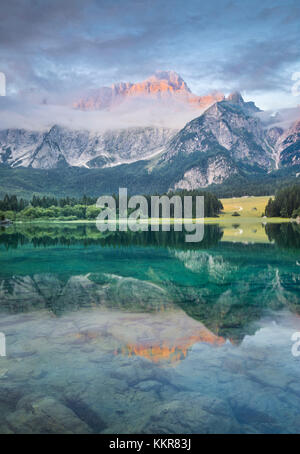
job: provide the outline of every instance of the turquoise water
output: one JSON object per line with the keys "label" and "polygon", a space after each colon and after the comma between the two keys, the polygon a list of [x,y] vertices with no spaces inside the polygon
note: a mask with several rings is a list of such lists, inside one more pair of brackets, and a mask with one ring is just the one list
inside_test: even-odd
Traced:
{"label": "turquoise water", "polygon": [[0,232],[0,332],[5,335],[6,356],[0,357],[0,433],[300,433],[300,358],[292,354],[292,334],[300,331],[300,230],[298,225],[266,225],[267,240],[263,244],[246,241],[229,242],[219,225],[206,226],[204,242],[185,244],[183,232],[112,233],[102,236],[93,225],[31,226],[11,227]]}

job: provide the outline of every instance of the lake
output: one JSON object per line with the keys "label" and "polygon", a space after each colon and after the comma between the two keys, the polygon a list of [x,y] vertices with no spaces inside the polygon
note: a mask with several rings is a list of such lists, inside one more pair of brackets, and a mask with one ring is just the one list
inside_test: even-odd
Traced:
{"label": "lake", "polygon": [[19,224],[0,231],[0,328],[7,356],[0,356],[0,433],[278,433],[300,433],[300,359],[293,334],[300,331],[300,227],[295,224],[259,224],[251,227],[253,235],[237,224],[225,228],[218,225],[207,225],[203,242],[186,244],[183,232],[110,232],[102,235],[93,224]]}

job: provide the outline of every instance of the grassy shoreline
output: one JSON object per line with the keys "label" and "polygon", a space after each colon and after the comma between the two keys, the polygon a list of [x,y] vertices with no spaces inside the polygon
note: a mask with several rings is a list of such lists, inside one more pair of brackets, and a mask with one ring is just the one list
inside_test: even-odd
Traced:
{"label": "grassy shoreline", "polygon": [[[259,223],[263,224],[272,223],[281,223],[296,222],[289,218],[281,218],[277,217],[273,218],[260,218],[260,220],[256,218],[224,218],[220,217],[208,218],[204,218],[204,224],[231,224],[250,223],[255,224]],[[53,218],[47,219],[23,220],[13,221],[13,224],[77,224],[95,224],[97,220],[87,220],[83,219],[73,220],[60,220]],[[159,221],[159,224],[163,224],[163,222],[167,222],[169,220],[166,218],[164,219],[154,219],[156,223]],[[199,218],[191,219],[191,222],[199,222],[203,220]],[[169,223],[174,224],[174,219],[171,218]],[[150,217],[146,223],[151,224],[151,218]],[[178,219],[177,221],[179,222],[182,220]],[[115,221],[118,223],[118,220]]]}
{"label": "grassy shoreline", "polygon": [[[222,224],[226,223],[230,223],[234,224],[239,223],[251,223],[255,222],[268,223],[292,222],[290,218],[282,218],[278,217],[274,218],[266,218],[262,216],[264,212],[270,196],[250,196],[248,197],[230,198],[220,199],[224,208],[221,214],[217,217],[208,217],[204,218],[204,222],[208,224],[214,223],[218,223]],[[49,218],[45,219],[39,218],[40,219],[24,220],[15,221],[15,223],[25,222],[38,223],[66,223],[70,224],[95,223],[96,219],[59,220],[56,218]],[[159,219],[160,223],[164,222],[164,219]],[[170,219],[170,223],[174,223],[174,219]],[[151,223],[151,218],[149,218],[147,223]],[[234,217],[233,213],[238,213],[238,215]],[[197,221],[197,219],[193,219],[192,221]]]}

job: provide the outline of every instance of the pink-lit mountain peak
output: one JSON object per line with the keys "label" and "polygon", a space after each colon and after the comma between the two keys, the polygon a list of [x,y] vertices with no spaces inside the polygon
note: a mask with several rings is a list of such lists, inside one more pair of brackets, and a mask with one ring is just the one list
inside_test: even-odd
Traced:
{"label": "pink-lit mountain peak", "polygon": [[158,71],[144,81],[135,83],[127,82],[114,83],[110,88],[106,87],[102,88],[90,95],[74,103],[74,108],[85,110],[95,110],[112,107],[118,105],[127,99],[134,98],[140,98],[144,99],[149,98],[153,100],[173,100],[187,104],[195,108],[206,108],[215,102],[224,99],[224,95],[219,93],[214,93],[203,96],[198,96],[193,94],[186,83],[179,74],[173,71]]}
{"label": "pink-lit mountain peak", "polygon": [[191,93],[190,90],[185,82],[176,72],[172,71],[159,71],[147,79],[141,82],[133,83],[120,83],[112,85],[112,91],[115,93],[124,93],[134,95],[160,94],[167,93],[173,94],[178,93]]}

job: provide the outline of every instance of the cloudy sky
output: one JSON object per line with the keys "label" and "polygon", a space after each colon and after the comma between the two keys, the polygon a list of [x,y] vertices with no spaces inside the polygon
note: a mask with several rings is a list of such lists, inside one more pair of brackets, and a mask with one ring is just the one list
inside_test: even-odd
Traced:
{"label": "cloudy sky", "polygon": [[34,103],[67,103],[88,90],[121,81],[137,82],[146,78],[157,70],[174,70],[182,76],[194,93],[204,94],[215,89],[227,93],[235,89],[241,90],[247,100],[253,100],[264,109],[295,106],[300,104],[300,97],[292,94],[292,75],[300,71],[300,0],[97,0],[1,0],[0,49],[0,69],[7,77],[7,100],[1,99],[0,108],[4,109],[9,103],[24,100]]}

